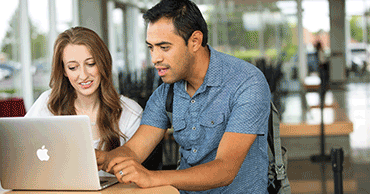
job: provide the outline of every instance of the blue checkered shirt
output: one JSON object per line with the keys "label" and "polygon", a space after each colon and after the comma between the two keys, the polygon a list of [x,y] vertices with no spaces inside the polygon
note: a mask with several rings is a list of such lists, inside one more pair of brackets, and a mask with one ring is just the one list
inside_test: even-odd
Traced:
{"label": "blue checkered shirt", "polygon": [[[191,99],[184,87],[185,82],[182,80],[174,84],[173,117],[174,138],[180,146],[181,160],[179,169],[184,169],[201,164],[209,162],[215,159],[219,143],[225,132],[231,132],[247,134],[256,134],[258,135],[251,147],[236,177],[230,185],[210,190],[194,192],[195,193],[227,193],[234,194],[241,193],[262,194],[267,193],[268,177],[268,163],[267,142],[268,120],[270,109],[270,102],[271,96],[268,84],[262,72],[257,68],[251,64],[231,56],[216,51],[212,47],[208,46],[211,52],[210,63],[203,83]],[[169,84],[162,84],[152,95],[148,101],[142,117],[141,124],[153,126],[163,129],[167,129],[169,125],[169,119],[166,113],[165,105]],[[182,193],[194,193],[187,191],[179,191]]]}

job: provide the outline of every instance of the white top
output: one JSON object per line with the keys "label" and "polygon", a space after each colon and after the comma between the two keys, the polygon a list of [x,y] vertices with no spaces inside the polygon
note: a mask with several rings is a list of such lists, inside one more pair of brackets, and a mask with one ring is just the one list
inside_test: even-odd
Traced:
{"label": "white top", "polygon": [[318,57],[320,64],[326,63],[325,62],[325,54],[323,50],[321,48],[318,52]]}
{"label": "white top", "polygon": [[[127,137],[126,140],[127,141],[132,137],[137,130],[140,125],[141,120],[143,111],[142,107],[138,103],[131,99],[121,95],[120,97],[122,108],[122,113],[119,122],[119,127],[122,133]],[[47,103],[49,99],[49,96],[51,92],[51,89],[42,93],[32,106],[28,112],[26,113],[25,117],[35,117],[54,116],[47,107]],[[94,147],[96,150],[99,144],[100,140],[94,140]],[[126,142],[121,136],[121,146]],[[99,173],[100,177],[104,174]],[[108,175],[107,173],[103,175]]]}

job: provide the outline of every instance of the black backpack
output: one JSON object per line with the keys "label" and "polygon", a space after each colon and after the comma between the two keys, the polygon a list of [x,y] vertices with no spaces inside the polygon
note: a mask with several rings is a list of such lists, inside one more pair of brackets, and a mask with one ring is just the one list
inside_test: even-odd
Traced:
{"label": "black backpack", "polygon": [[[271,106],[269,118],[268,133],[268,138],[267,136],[268,144],[269,163],[268,172],[268,189],[269,193],[284,194],[291,194],[291,189],[289,181],[287,175],[287,165],[288,161],[287,154],[287,149],[281,145],[280,134],[280,120],[278,114],[279,114],[277,110],[272,101],[270,102]],[[170,87],[167,94],[166,103],[166,111],[172,125],[173,100],[174,93],[173,90],[174,84],[170,84]]]}

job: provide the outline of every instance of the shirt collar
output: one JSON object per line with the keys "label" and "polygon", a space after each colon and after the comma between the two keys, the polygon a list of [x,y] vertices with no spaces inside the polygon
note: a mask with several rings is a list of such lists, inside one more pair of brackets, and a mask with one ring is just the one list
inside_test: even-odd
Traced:
{"label": "shirt collar", "polygon": [[223,74],[222,60],[221,59],[219,55],[221,54],[210,46],[208,45],[207,45],[210,51],[210,61],[206,75],[204,81],[203,85],[212,86],[217,86],[221,85]]}
{"label": "shirt collar", "polygon": [[[214,49],[209,45],[207,45],[210,51],[210,61],[203,84],[201,85],[197,92],[201,92],[205,90],[205,86],[220,86],[222,81],[223,76],[223,72],[222,61],[220,56],[220,52],[219,52]],[[187,94],[184,87],[185,85],[185,80],[181,80],[177,82],[176,81],[174,89],[177,91],[182,91],[180,92],[184,94],[183,95]]]}

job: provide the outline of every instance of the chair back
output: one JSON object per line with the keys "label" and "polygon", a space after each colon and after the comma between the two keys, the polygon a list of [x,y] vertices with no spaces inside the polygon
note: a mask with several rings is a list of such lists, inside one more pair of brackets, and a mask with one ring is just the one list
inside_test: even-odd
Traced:
{"label": "chair back", "polygon": [[6,99],[0,100],[0,117],[21,117],[25,116],[26,112],[24,103],[23,99],[19,98],[8,98],[10,99]]}

